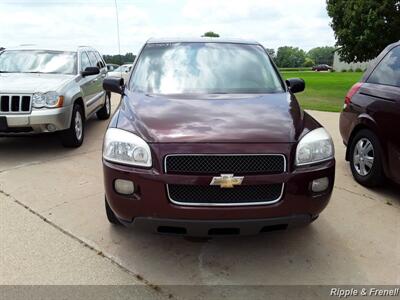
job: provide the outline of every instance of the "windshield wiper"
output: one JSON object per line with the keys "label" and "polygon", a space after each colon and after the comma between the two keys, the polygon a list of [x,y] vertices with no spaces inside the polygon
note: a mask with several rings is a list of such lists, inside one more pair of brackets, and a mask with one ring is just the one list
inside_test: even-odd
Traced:
{"label": "windshield wiper", "polygon": [[12,73],[8,71],[1,71],[0,69],[0,73]]}

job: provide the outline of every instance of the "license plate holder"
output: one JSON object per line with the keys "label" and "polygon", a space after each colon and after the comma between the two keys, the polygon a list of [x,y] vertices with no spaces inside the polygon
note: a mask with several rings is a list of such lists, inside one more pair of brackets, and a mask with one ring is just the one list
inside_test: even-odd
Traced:
{"label": "license plate holder", "polygon": [[0,131],[6,131],[8,130],[8,126],[7,119],[5,116],[0,116]]}

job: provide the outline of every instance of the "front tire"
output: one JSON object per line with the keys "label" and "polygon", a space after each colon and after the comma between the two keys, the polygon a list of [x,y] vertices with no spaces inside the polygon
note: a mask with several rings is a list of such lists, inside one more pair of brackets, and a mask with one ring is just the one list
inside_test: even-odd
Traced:
{"label": "front tire", "polygon": [[96,113],[98,119],[101,120],[105,120],[109,119],[109,118],[111,114],[111,100],[110,95],[106,93],[105,98],[105,103],[103,107]]}
{"label": "front tire", "polygon": [[110,223],[114,225],[121,225],[121,223],[116,216],[109,205],[106,198],[105,199],[105,206],[107,218]]}
{"label": "front tire", "polygon": [[376,187],[382,185],[384,181],[384,176],[382,160],[383,159],[381,146],[378,137],[370,130],[363,129],[356,134],[351,143],[350,148],[350,165],[353,176],[357,182],[366,187]]}
{"label": "front tire", "polygon": [[82,145],[84,138],[84,126],[85,128],[84,119],[83,108],[78,104],[73,105],[73,110],[71,120],[70,128],[63,132],[61,137],[62,143],[64,147],[75,148],[79,147]]}

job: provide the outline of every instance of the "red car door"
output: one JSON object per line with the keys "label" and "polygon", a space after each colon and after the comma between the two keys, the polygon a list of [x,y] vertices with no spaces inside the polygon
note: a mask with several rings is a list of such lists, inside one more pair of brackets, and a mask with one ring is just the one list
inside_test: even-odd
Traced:
{"label": "red car door", "polygon": [[367,108],[368,112],[373,118],[379,127],[381,135],[380,139],[382,143],[386,144],[389,170],[391,176],[395,181],[400,183],[400,46],[396,46],[392,50],[388,52],[368,78],[360,91],[364,95],[375,98]]}

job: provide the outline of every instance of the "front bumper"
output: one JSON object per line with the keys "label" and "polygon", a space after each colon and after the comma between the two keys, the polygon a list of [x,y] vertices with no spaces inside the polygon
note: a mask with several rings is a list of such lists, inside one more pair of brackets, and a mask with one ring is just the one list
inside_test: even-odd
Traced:
{"label": "front bumper", "polygon": [[[12,114],[0,115],[6,117],[7,121],[8,128],[4,131],[0,131],[0,135],[10,135],[27,134],[42,133],[56,131],[61,131],[69,128],[70,126],[72,111],[72,107],[70,106],[60,108],[48,109],[32,110],[30,114]],[[53,130],[50,131],[48,127],[50,125],[54,125]]]}
{"label": "front bumper", "polygon": [[278,230],[284,230],[290,227],[295,227],[308,224],[314,219],[309,215],[294,215],[292,216],[275,218],[261,219],[226,220],[183,220],[165,219],[146,217],[138,217],[134,219],[133,223],[125,223],[126,226],[134,226],[140,229],[151,232],[156,233],[176,235],[182,235],[194,237],[244,235],[255,235],[266,232]]}
{"label": "front bumper", "polygon": [[[287,225],[292,224],[292,219],[300,215],[302,220],[310,220],[318,216],[328,203],[333,189],[335,173],[335,161],[331,160],[312,167],[297,168],[281,174],[246,176],[244,181],[249,185],[283,183],[285,187],[281,198],[278,202],[267,205],[239,206],[183,206],[172,203],[168,198],[166,186],[168,184],[209,185],[213,176],[198,176],[165,174],[158,168],[147,169],[135,168],[103,162],[106,198],[111,208],[118,218],[126,225],[135,225],[148,228],[153,231],[157,231],[157,227],[175,223],[186,224],[186,231],[192,234],[203,233],[210,229],[209,223],[216,224],[223,221],[243,224],[255,222],[261,224],[244,231],[254,232],[259,231],[260,226],[282,218],[278,223],[282,224],[282,220],[287,220]],[[114,182],[117,178],[133,181],[139,191],[134,196],[128,197],[116,193],[114,189]],[[314,193],[310,191],[311,181],[328,176],[329,184],[328,189],[320,193]],[[205,229],[198,230],[193,228],[197,227],[197,223],[206,224]]]}

